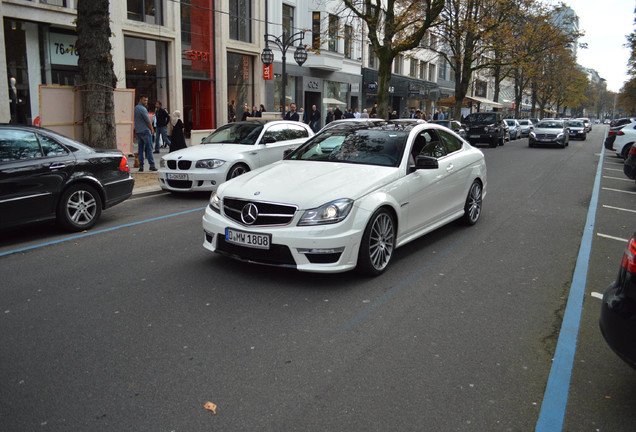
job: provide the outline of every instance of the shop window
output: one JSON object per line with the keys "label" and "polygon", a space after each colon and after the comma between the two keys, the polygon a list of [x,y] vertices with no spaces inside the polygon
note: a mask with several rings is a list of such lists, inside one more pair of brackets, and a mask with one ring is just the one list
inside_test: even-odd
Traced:
{"label": "shop window", "polygon": [[149,98],[149,106],[154,106],[154,101],[161,100],[164,107],[171,106],[168,97],[167,43],[163,42],[126,36],[124,38],[125,56],[126,78],[126,87],[135,89],[137,96],[144,94]]}
{"label": "shop window", "polygon": [[315,50],[320,50],[321,38],[320,32],[321,30],[320,16],[320,12],[312,12],[312,48]]}
{"label": "shop window", "polygon": [[142,22],[161,25],[163,24],[162,13],[162,0],[127,0],[127,16],[129,20],[139,21]]}
{"label": "shop window", "polygon": [[296,84],[296,77],[288,75],[287,78],[287,84],[285,93],[285,99],[283,102],[284,106],[281,105],[282,91],[282,74],[275,74],[274,79],[274,111],[279,112],[285,112],[289,110],[290,105],[293,101],[293,95],[295,94]]}
{"label": "shop window", "polygon": [[289,5],[283,4],[283,21],[282,25],[284,34],[288,36],[294,34],[294,7]]}
{"label": "shop window", "polygon": [[229,10],[229,16],[230,20],[229,29],[230,34],[229,35],[230,39],[251,43],[252,42],[251,21],[251,0],[236,0],[230,1]]}
{"label": "shop window", "polygon": [[328,37],[329,35],[328,47],[329,51],[338,52],[338,36],[339,20],[338,16],[334,15],[329,15],[329,26]]}
{"label": "shop window", "polygon": [[254,80],[253,73],[253,57],[251,56],[237,53],[227,52],[227,91],[229,102],[234,101],[236,109],[236,115],[237,119],[241,120],[244,110],[244,106],[252,107],[255,103],[253,99],[253,84]]}

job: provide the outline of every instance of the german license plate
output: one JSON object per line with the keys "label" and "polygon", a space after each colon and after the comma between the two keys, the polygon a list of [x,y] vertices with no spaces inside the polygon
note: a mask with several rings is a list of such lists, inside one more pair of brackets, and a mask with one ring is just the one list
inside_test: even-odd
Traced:
{"label": "german license plate", "polygon": [[470,138],[474,138],[472,139],[476,138],[480,138],[480,136],[478,135],[470,135]]}
{"label": "german license plate", "polygon": [[177,173],[167,173],[167,179],[170,180],[188,180],[188,176],[187,174]]}
{"label": "german license plate", "polygon": [[225,228],[225,238],[227,242],[251,248],[266,249],[270,249],[271,238],[271,234],[262,234],[237,230],[228,228]]}

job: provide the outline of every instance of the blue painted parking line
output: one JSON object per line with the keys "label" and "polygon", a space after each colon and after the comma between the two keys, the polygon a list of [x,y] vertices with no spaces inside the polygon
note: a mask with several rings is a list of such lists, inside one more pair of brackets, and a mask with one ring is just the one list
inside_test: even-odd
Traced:
{"label": "blue painted parking line", "polygon": [[0,257],[31,250],[64,242],[83,238],[129,227],[164,219],[165,219],[203,210],[207,207],[203,207],[194,209],[162,216],[113,227],[101,230],[92,231],[53,241],[34,245],[18,249],[16,249],[0,253]]}
{"label": "blue painted parking line", "polygon": [[585,291],[588,268],[594,229],[604,155],[604,149],[602,149],[597,169],[593,191],[575,269],[556,349],[543,400],[539,417],[536,425],[535,432],[556,432],[562,430],[565,414],[580,322]]}

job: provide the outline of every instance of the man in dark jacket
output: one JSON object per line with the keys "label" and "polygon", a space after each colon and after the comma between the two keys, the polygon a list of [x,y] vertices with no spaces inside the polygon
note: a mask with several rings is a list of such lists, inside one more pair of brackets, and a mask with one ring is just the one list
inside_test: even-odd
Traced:
{"label": "man in dark jacket", "polygon": [[340,120],[343,118],[343,114],[338,105],[337,107],[336,105],[336,109],[334,111],[334,120]]}
{"label": "man in dark jacket", "polygon": [[325,124],[328,124],[334,120],[333,111],[333,109],[331,108],[329,108],[327,113],[326,118]]}
{"label": "man in dark jacket", "polygon": [[320,112],[317,109],[316,105],[312,105],[312,110],[309,116],[309,124],[312,129],[314,132],[318,132],[320,124],[321,116]]}
{"label": "man in dark jacket", "polygon": [[291,102],[290,107],[290,111],[288,111],[285,115],[284,119],[287,120],[295,121],[299,121],[299,115],[296,111],[296,104]]}
{"label": "man in dark jacket", "polygon": [[[170,145],[170,141],[168,137],[167,130],[167,125],[170,120],[170,116],[166,109],[162,108],[162,104],[160,101],[156,101],[155,108],[156,125],[155,134],[155,149],[154,153],[160,153],[160,147],[168,148]],[[160,137],[162,138],[163,144],[160,144]]]}

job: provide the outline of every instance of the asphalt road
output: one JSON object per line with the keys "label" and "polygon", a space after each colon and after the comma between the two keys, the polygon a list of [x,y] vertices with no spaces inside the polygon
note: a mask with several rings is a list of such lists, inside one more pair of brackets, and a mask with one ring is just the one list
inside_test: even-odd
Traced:
{"label": "asphalt road", "polygon": [[[604,128],[596,127],[586,142],[572,142],[568,148],[529,148],[524,138],[494,149],[483,148],[488,163],[488,192],[481,221],[472,228],[451,224],[399,249],[389,271],[376,279],[359,278],[355,273],[320,275],[248,265],[211,254],[202,248],[201,216],[208,196],[159,194],[138,196],[103,213],[100,223],[87,235],[67,235],[45,225],[0,235],[0,431],[389,431],[530,431],[536,428],[594,186]],[[621,241],[594,236],[580,330],[563,430],[632,431],[635,420],[636,374],[607,348],[597,328],[599,301],[590,292],[602,292],[616,274],[624,246]],[[633,213],[611,210],[602,204],[636,209],[636,196],[601,189],[596,231],[622,239],[634,229]],[[602,178],[602,186],[636,191],[635,183]],[[208,401],[217,405],[216,414],[203,408]]]}

